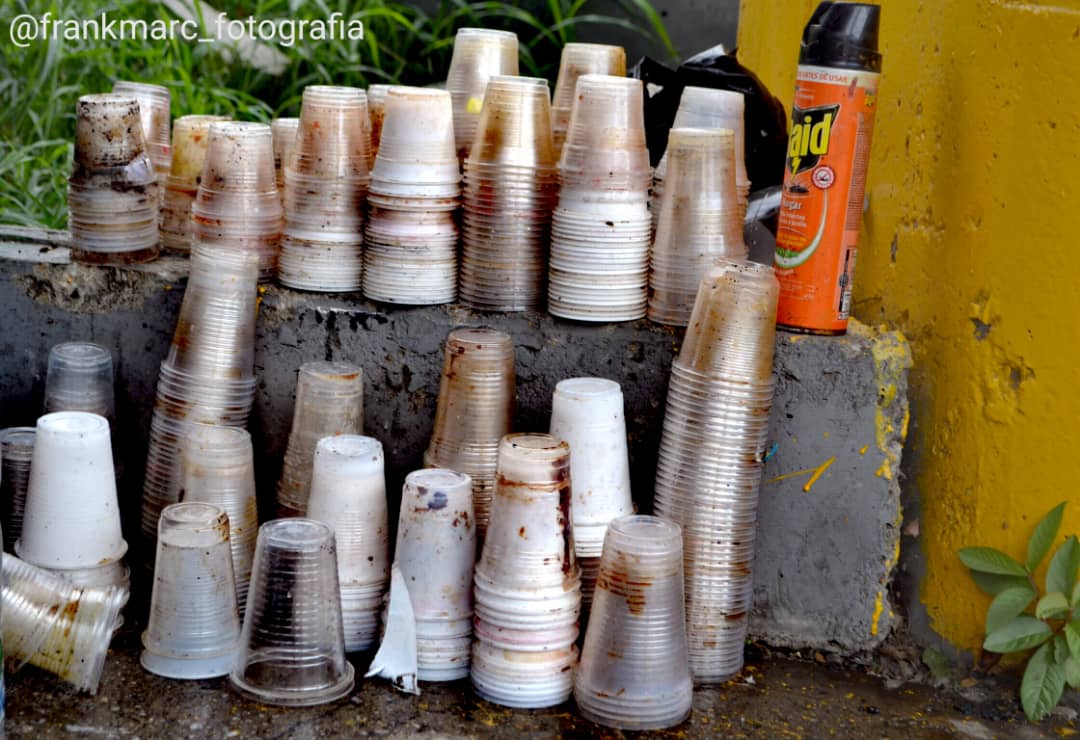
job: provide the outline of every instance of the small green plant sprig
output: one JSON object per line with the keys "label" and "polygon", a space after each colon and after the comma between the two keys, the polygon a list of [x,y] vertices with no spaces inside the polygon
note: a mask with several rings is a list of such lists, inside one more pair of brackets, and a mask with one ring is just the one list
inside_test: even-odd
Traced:
{"label": "small green plant sprig", "polygon": [[1050,558],[1042,595],[1033,575],[1047,555],[1057,538],[1066,504],[1062,502],[1048,513],[1036,526],[1028,543],[1025,562],[1021,563],[1004,552],[991,547],[966,547],[959,550],[959,558],[966,565],[979,588],[994,596],[986,615],[984,650],[1001,654],[1025,653],[1034,650],[1028,659],[1020,689],[1021,704],[1029,720],[1036,722],[1046,717],[1060,702],[1066,684],[1073,688],[1080,688],[1080,584],[1077,579],[1080,562],[1080,540],[1073,534],[1060,544]]}

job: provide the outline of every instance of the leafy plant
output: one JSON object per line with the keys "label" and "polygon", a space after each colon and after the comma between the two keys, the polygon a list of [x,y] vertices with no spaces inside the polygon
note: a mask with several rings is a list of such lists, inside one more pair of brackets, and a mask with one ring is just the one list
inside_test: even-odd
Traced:
{"label": "leafy plant", "polygon": [[994,596],[986,615],[984,650],[1004,654],[1033,652],[1028,659],[1020,688],[1021,702],[1026,715],[1032,721],[1040,721],[1057,706],[1067,684],[1073,688],[1080,688],[1080,583],[1077,578],[1080,567],[1080,542],[1076,535],[1069,536],[1056,549],[1050,559],[1042,593],[1033,575],[1047,556],[1057,537],[1066,503],[1062,502],[1048,513],[1036,526],[1027,545],[1026,556],[1023,563],[1005,553],[991,547],[968,547],[958,550],[959,559],[970,569],[972,577],[981,589]]}

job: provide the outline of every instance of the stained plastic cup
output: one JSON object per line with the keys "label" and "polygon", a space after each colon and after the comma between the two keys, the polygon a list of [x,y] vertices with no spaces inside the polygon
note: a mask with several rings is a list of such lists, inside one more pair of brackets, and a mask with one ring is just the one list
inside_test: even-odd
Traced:
{"label": "stained plastic cup", "polygon": [[385,103],[388,92],[392,85],[386,84],[372,84],[366,89],[367,93],[371,131],[371,155],[374,160],[376,156],[380,145],[381,135],[385,113]]}
{"label": "stained plastic cup", "polygon": [[484,96],[488,80],[495,75],[518,75],[518,37],[512,32],[478,28],[461,28],[456,32],[452,57],[445,86],[453,97],[454,127],[459,157],[463,159],[468,156],[474,137],[481,110],[484,104]]}
{"label": "stained plastic cup", "polygon": [[58,411],[83,411],[99,415],[109,420],[115,418],[112,354],[106,347],[88,342],[67,342],[56,345],[50,350],[46,380],[44,405],[46,413]]}
{"label": "stained plastic cup", "polygon": [[576,645],[542,652],[521,652],[502,649],[477,640],[473,647],[471,677],[474,690],[482,699],[511,708],[541,708],[559,705],[567,700],[572,690],[572,673],[578,662],[578,649]]}
{"label": "stained plastic cup", "polygon": [[302,518],[273,520],[261,526],[259,532],[249,605],[243,623],[239,656],[230,677],[233,687],[241,694],[258,702],[286,706],[311,706],[336,701],[350,693],[354,685],[354,670],[345,657],[334,531],[324,523]]}
{"label": "stained plastic cup", "polygon": [[77,104],[74,160],[77,171],[91,172],[96,170],[127,167],[146,153],[146,138],[144,134],[138,101],[134,95],[126,94],[106,93],[81,96]]}
{"label": "stained plastic cup", "polygon": [[281,201],[284,209],[284,175],[286,167],[291,166],[291,161],[294,154],[296,145],[297,131],[299,127],[300,119],[293,117],[284,117],[271,120],[274,155],[275,179]]}
{"label": "stained plastic cup", "polygon": [[148,625],[142,637],[144,648],[141,658],[142,666],[151,673],[177,679],[200,679],[227,675],[235,664],[239,647],[240,625],[229,540],[229,521],[224,509],[205,503],[181,503],[171,505],[164,510],[160,519],[154,580]]}
{"label": "stained plastic cup", "polygon": [[576,96],[559,165],[562,186],[648,191],[651,171],[645,137],[643,106],[643,83],[638,79],[592,74],[580,76],[577,81]]}
{"label": "stained plastic cup", "polygon": [[113,87],[113,93],[134,96],[139,104],[143,134],[147,145],[147,151],[164,186],[163,178],[168,175],[172,156],[170,133],[171,111],[171,96],[168,88],[160,85],[118,80]]}
{"label": "stained plastic cup", "polygon": [[3,525],[3,543],[6,551],[13,552],[14,543],[18,541],[21,532],[33,453],[35,434],[35,427],[10,427],[0,431],[0,493],[0,519]]}
{"label": "stained plastic cup", "polygon": [[628,730],[650,730],[676,726],[689,715],[693,696],[693,684],[688,665],[683,588],[683,553],[679,526],[653,516],[626,516],[613,521],[607,531],[592,612],[575,678],[574,695],[583,717],[606,726]]}
{"label": "stained plastic cup", "polygon": [[455,152],[453,111],[451,97],[447,91],[428,88],[394,86],[390,88],[385,99],[385,110],[379,150],[371,176],[372,180],[371,189],[375,194],[413,196],[412,185],[436,185],[449,186],[448,197],[456,196],[456,186],[460,179],[460,166]]}
{"label": "stained plastic cup", "polygon": [[177,118],[173,124],[173,148],[170,172],[164,183],[164,192],[161,213],[160,233],[163,248],[184,253],[190,252],[192,236],[191,216],[209,141],[209,127],[211,123],[228,120],[226,116],[208,115],[188,115]]}
{"label": "stained plastic cup", "polygon": [[595,74],[622,77],[626,76],[626,55],[624,47],[601,44],[571,42],[564,45],[561,55],[561,59],[552,102],[554,140],[556,149],[561,151],[565,138],[576,93],[576,85],[578,78],[586,74]]}

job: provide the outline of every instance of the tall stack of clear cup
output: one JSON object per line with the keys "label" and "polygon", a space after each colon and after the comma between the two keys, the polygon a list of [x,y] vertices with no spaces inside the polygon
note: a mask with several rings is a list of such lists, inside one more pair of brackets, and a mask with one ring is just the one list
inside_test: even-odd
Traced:
{"label": "tall stack of clear cup", "polygon": [[275,182],[272,133],[270,125],[246,122],[211,122],[209,129],[209,141],[195,203],[192,208],[192,243],[251,253],[258,257],[259,279],[267,282],[275,275],[283,225],[282,209]]}
{"label": "tall stack of clear cup", "polygon": [[460,166],[456,155],[451,98],[446,91],[424,88],[392,87],[386,95],[384,124],[368,193],[369,214],[365,232],[363,292],[367,298],[385,303],[427,305],[453,302],[457,294],[457,256],[458,230],[456,216],[460,203]]}
{"label": "tall stack of clear cup", "polygon": [[720,256],[740,260],[748,257],[735,189],[734,134],[728,129],[675,128],[669,134],[667,181],[661,203],[659,222],[650,257],[649,318],[654,322],[678,326],[687,326],[702,277]]}
{"label": "tall stack of clear cup", "polygon": [[472,480],[477,531],[482,539],[488,526],[500,440],[510,431],[515,402],[514,346],[510,335],[493,330],[468,328],[451,331],[448,338],[432,436],[424,458],[424,467],[447,468],[467,474]]}
{"label": "tall stack of clear cup", "polygon": [[113,86],[112,93],[136,97],[139,104],[142,127],[148,153],[157,175],[159,198],[163,195],[167,177],[170,171],[172,152],[170,135],[171,129],[171,97],[169,89],[160,85],[130,81],[117,81]]}
{"label": "tall stack of clear cup", "polygon": [[274,118],[271,123],[274,154],[275,181],[282,204],[283,210],[285,203],[285,170],[295,152],[297,133],[300,120],[294,117]]}
{"label": "tall stack of clear cup", "polygon": [[549,94],[546,79],[496,75],[489,81],[474,143],[464,165],[465,184],[459,297],[468,305],[482,310],[517,311],[542,307],[544,301],[550,221],[558,190],[555,149],[552,142]]}
{"label": "tall stack of clear cup", "polygon": [[345,362],[307,362],[299,368],[292,424],[277,490],[278,516],[302,516],[306,515],[316,445],[322,438],[348,434],[356,435],[363,433],[363,377],[361,368]]}
{"label": "tall stack of clear cup", "polygon": [[211,123],[228,120],[226,116],[206,115],[187,115],[176,119],[173,125],[173,149],[170,171],[164,182],[164,191],[160,227],[162,247],[169,250],[186,254],[190,252],[192,237],[192,208],[196,197],[209,143],[209,128]]}
{"label": "tall stack of clear cup", "polygon": [[373,159],[377,156],[385,114],[386,97],[392,85],[386,84],[372,84],[366,89],[368,100],[370,121],[371,125],[371,155]]}
{"label": "tall stack of clear cup", "polygon": [[552,122],[553,136],[556,152],[560,153],[565,141],[576,91],[576,84],[579,77],[588,74],[595,74],[622,77],[626,77],[626,53],[624,47],[602,44],[571,42],[563,47],[552,103]]}
{"label": "tall stack of clear cup", "polygon": [[0,431],[0,520],[3,526],[3,540],[5,551],[11,552],[21,533],[35,439],[35,427],[10,427]]}
{"label": "tall stack of clear cup", "polygon": [[741,669],[751,597],[758,496],[775,382],[772,374],[778,283],[771,266],[722,258],[703,278],[681,351],[673,363],[657,466],[654,505],[656,513],[679,524],[683,529],[687,628],[691,671],[696,682],[707,684],[725,681]]}
{"label": "tall stack of clear cup", "polygon": [[454,127],[459,159],[464,160],[468,155],[474,139],[484,102],[484,97],[488,81],[493,76],[518,74],[518,37],[511,32],[479,28],[461,28],[456,32],[452,56],[446,82],[446,90],[452,95]]}
{"label": "tall stack of clear cup", "polygon": [[557,317],[591,322],[624,321],[644,318],[647,306],[648,256],[651,224],[648,210],[649,160],[645,137],[641,80],[599,75],[584,75],[578,78],[577,95],[559,165],[560,197],[552,221],[548,295],[548,312]]}
{"label": "tall stack of clear cup", "polygon": [[364,213],[370,174],[370,129],[366,92],[357,88],[332,86],[307,86],[304,91],[294,157],[285,167],[285,227],[279,263],[279,283],[291,288],[319,292],[346,292],[359,290],[361,286]]}

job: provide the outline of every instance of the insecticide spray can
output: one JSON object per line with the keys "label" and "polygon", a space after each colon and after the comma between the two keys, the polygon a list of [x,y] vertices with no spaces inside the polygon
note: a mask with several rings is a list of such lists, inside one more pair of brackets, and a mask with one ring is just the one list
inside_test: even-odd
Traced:
{"label": "insecticide spray can", "polygon": [[847,332],[857,241],[863,209],[865,186],[882,57],[877,48],[880,6],[865,3],[821,2],[804,30],[799,61],[776,242],[775,266],[781,289],[777,322],[780,327],[794,331],[818,334],[842,334]]}

